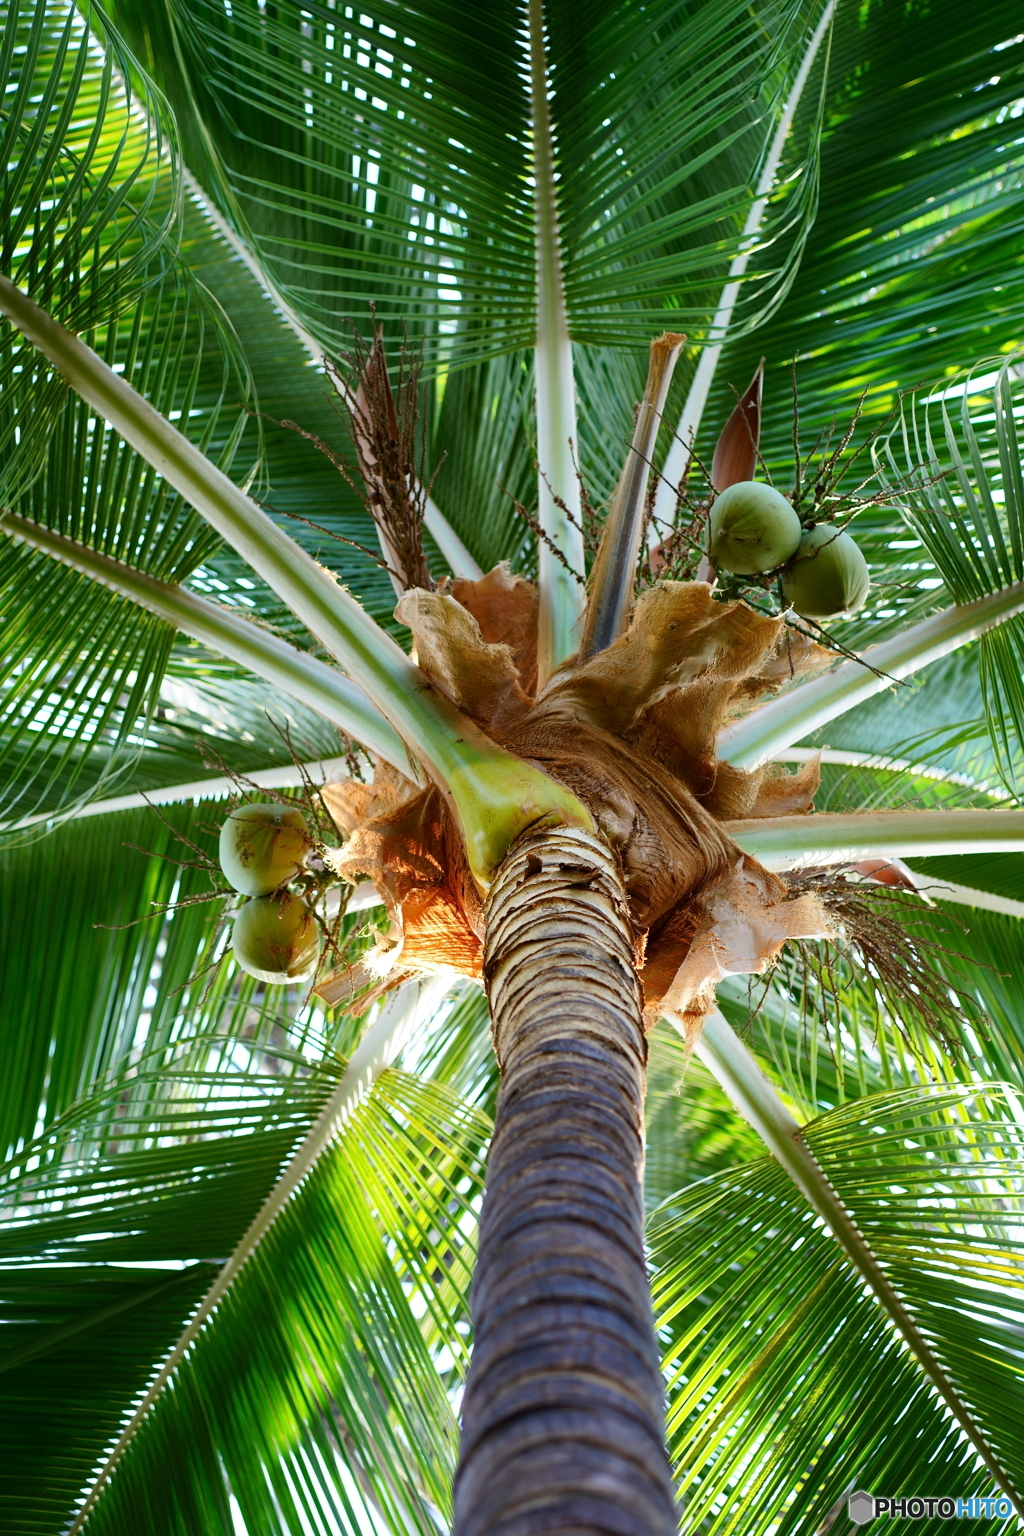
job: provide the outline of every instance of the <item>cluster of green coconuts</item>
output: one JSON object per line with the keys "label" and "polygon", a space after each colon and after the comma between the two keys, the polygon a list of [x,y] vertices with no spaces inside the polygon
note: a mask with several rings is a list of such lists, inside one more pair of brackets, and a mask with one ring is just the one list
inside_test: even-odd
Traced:
{"label": "cluster of green coconuts", "polygon": [[286,888],[302,872],[311,840],[301,811],[283,804],[253,803],[236,808],[222,825],[219,842],[219,864],[230,885],[245,899],[234,917],[232,948],[238,963],[246,972],[267,984],[296,984],[308,981],[315,974],[321,944],[315,917],[307,901]]}
{"label": "cluster of green coconuts", "polygon": [[852,537],[828,524],[814,524],[805,531],[790,501],[768,484],[746,481],[733,484],[716,497],[710,512],[708,556],[715,567],[740,576],[762,575],[778,569],[784,598],[799,616],[817,620],[834,618],[857,611],[863,605],[871,585],[867,562]]}

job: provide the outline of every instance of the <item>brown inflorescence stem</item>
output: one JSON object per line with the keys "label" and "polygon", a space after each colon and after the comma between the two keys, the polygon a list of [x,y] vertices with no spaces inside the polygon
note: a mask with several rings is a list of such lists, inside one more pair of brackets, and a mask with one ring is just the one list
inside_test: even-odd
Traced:
{"label": "brown inflorescence stem", "polygon": [[487,898],[485,968],[495,1047],[503,1075],[489,1160],[473,1298],[475,1345],[463,1406],[463,1440],[456,1489],[455,1536],[525,1536],[541,1532],[580,1536],[669,1536],[677,1527],[664,1440],[664,1399],[644,1255],[642,1228],[642,1113],[646,1051],[632,931],[621,874],[611,849],[593,833],[573,828],[531,831],[516,841]]}

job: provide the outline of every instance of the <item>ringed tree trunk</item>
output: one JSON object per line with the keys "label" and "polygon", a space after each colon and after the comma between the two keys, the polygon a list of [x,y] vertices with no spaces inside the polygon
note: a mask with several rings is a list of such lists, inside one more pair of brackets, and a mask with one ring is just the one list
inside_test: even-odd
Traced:
{"label": "ringed tree trunk", "polygon": [[461,1458],[455,1488],[455,1536],[522,1536],[543,1531],[608,1536],[667,1536],[678,1529],[664,1434],[664,1398],[643,1247],[642,1118],[646,1048],[633,938],[622,878],[615,856],[601,838],[582,830],[562,827],[527,833],[516,842],[491,888],[486,911],[485,973],[496,1053],[503,1075],[489,1160],[472,1305],[476,1342],[464,1398]]}

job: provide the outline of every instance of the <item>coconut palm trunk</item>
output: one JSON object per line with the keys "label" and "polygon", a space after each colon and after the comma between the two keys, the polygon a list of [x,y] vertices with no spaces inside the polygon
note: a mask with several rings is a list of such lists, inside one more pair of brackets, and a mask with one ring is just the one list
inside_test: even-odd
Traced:
{"label": "coconut palm trunk", "polygon": [[620,870],[604,840],[585,833],[559,831],[527,835],[516,844],[498,875],[488,901],[485,969],[494,1043],[502,1074],[473,1289],[475,1349],[464,1400],[461,1457],[456,1486],[456,1536],[548,1530],[611,1531],[659,1536],[676,1528],[664,1435],[663,1391],[645,1267],[642,1227],[642,1120],[646,1047],[631,925]]}

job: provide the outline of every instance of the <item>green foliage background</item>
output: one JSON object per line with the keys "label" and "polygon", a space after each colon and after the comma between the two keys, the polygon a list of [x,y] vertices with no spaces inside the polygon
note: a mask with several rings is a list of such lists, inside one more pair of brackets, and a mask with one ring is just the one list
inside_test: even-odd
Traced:
{"label": "green foliage background", "polygon": [[[7,0],[3,32],[3,269],[71,326],[264,504],[396,634],[388,580],[368,555],[375,531],[352,491],[284,418],[341,446],[344,435],[310,351],[344,352],[372,300],[391,344],[405,328],[427,361],[421,411],[439,506],[480,564],[532,570],[536,552],[513,498],[534,505],[532,198],[520,7],[261,0],[82,3]],[[303,759],[333,758],[344,748],[328,725],[87,580],[6,539],[0,542],[0,757],[5,838],[0,854],[0,1112],[3,1170],[0,1510],[12,1536],[62,1532],[124,1421],[337,1084],[366,1023],[259,990],[224,957],[219,902],[159,910],[207,887],[201,871],[177,866],[180,832],[207,848],[224,803],[185,793],[167,807],[80,815],[94,801],[288,764],[286,729]],[[129,1448],[87,1524],[100,1533],[436,1532],[447,1528],[476,1214],[496,1083],[482,995],[467,987],[419,1025],[261,1244]],[[779,485],[793,472],[790,363],[795,353],[805,448],[867,390],[862,436],[888,419],[901,390],[942,381],[1024,342],[1024,41],[1010,0],[843,3],[805,91],[697,442],[704,454],[762,354],[767,359],[763,453]],[[848,1262],[712,1079],[662,1024],[651,1039],[647,1164],[652,1266],[684,1531],[770,1536],[846,1530],[845,1491],[987,1492],[987,1476]],[[568,308],[576,345],[581,473],[598,505],[611,493],[642,386],[647,338],[667,325],[691,334],[668,411],[679,411],[750,204],[758,167],[821,7],[802,0],[551,1],[547,16]],[[965,1022],[956,1060],[923,1039],[912,1050],[869,986],[852,984],[809,1021],[781,972],[751,1020],[746,983],[724,988],[723,1007],[786,1102],[1017,1488],[1021,1488],[1021,1092],[1024,1076],[1019,916],[958,907],[984,1028]],[[5,328],[0,341],[0,490],[4,505],[315,646],[277,597]],[[822,807],[1017,803],[1024,699],[1019,620],[831,724],[815,745],[912,764],[826,763]],[[913,527],[886,507],[857,524],[875,579],[873,602],[840,635],[851,646],[882,638],[955,601],[1018,579],[1024,502],[995,441],[997,414],[977,386],[978,460],[955,411],[935,439],[975,486],[962,541],[937,544],[924,497]],[[922,872],[1024,902],[1020,859],[925,861]],[[991,482],[1007,559],[979,575]],[[1020,413],[1013,380],[1001,421]]]}

